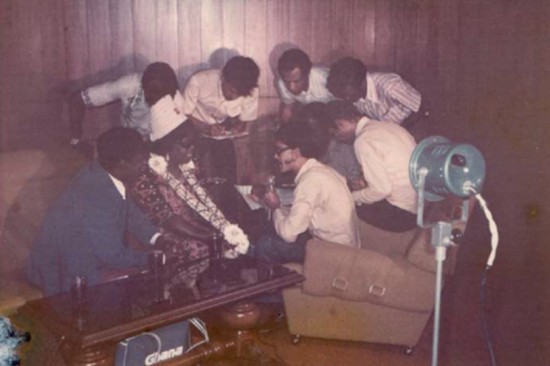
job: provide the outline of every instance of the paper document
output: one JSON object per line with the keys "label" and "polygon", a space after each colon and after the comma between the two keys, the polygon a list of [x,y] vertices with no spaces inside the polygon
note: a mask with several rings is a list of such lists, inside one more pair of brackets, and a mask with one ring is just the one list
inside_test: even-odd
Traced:
{"label": "paper document", "polygon": [[[256,210],[263,207],[262,205],[251,198],[252,185],[235,185],[235,187],[244,199],[247,204],[251,210]],[[287,188],[282,188],[276,187],[275,190],[279,197],[282,206],[289,206],[292,204],[294,197],[293,189]]]}
{"label": "paper document", "polygon": [[251,197],[252,186],[250,185],[235,185],[235,187],[244,199],[247,204],[251,210],[256,210],[262,207],[263,206],[259,203],[253,200]]}
{"label": "paper document", "polygon": [[208,138],[216,140],[218,140],[233,139],[243,137],[248,135],[248,131],[244,131],[244,132],[235,133],[231,133],[231,132],[219,135],[202,134],[202,136]]}

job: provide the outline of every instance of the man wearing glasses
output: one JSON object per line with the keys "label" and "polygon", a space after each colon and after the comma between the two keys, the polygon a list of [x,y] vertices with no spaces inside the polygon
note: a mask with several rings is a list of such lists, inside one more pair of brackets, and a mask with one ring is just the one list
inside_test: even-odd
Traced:
{"label": "man wearing glasses", "polygon": [[323,154],[323,147],[315,137],[311,126],[307,124],[290,123],[284,125],[278,130],[275,141],[275,156],[281,173],[290,172],[296,174],[295,181],[294,199],[289,209],[283,208],[276,192],[267,191],[261,200],[265,206],[273,211],[273,232],[267,233],[258,240],[255,251],[256,256],[276,263],[303,262],[305,257],[305,245],[310,238],[314,237],[340,244],[357,247],[359,242],[357,219],[354,202],[344,177],[331,168],[316,160]]}

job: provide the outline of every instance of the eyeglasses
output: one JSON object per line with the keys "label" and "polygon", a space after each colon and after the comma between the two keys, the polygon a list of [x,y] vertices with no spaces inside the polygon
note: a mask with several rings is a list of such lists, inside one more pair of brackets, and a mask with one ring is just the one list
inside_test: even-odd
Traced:
{"label": "eyeglasses", "polygon": [[293,149],[291,148],[293,147],[285,146],[287,147],[282,147],[275,150],[275,154],[278,156],[279,156],[285,151]]}

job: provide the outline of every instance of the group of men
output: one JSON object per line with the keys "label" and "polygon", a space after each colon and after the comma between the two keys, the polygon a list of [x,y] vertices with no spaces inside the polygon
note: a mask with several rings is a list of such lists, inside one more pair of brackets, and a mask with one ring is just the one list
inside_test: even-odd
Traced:
{"label": "group of men", "polygon": [[[299,49],[289,49],[279,57],[277,87],[281,98],[280,116],[281,125],[276,133],[275,155],[280,171],[295,174],[294,200],[290,208],[282,208],[276,192],[269,191],[256,198],[273,211],[273,229],[254,243],[254,255],[276,262],[303,261],[305,244],[310,236],[357,248],[359,244],[357,217],[383,229],[398,232],[413,229],[416,221],[416,194],[408,177],[408,163],[416,142],[403,125],[420,109],[421,95],[397,74],[368,72],[366,66],[358,59],[345,57],[333,64],[330,69],[314,66],[306,53]],[[144,160],[145,140],[152,140],[150,103],[169,93],[173,99],[175,110],[203,136],[197,142],[197,153],[206,157],[205,165],[221,170],[226,177],[234,173],[235,159],[232,141],[223,137],[246,132],[258,116],[259,91],[258,87],[259,67],[250,57],[234,56],[222,68],[199,71],[190,78],[181,93],[173,70],[163,63],[151,63],[142,74],[131,74],[114,81],[87,88],[72,96],[70,112],[72,145],[79,150],[87,145],[81,141],[83,119],[86,108],[101,106],[114,101],[122,102],[122,127],[107,131],[98,140],[96,150],[97,158],[76,177],[46,217],[32,252],[29,267],[29,279],[50,294],[67,290],[75,276],[91,266],[92,282],[101,282],[102,269],[144,265],[144,254],[124,247],[124,232],[130,230],[141,242],[159,245],[164,237],[132,203],[131,197],[126,197],[126,187],[131,183]]]}

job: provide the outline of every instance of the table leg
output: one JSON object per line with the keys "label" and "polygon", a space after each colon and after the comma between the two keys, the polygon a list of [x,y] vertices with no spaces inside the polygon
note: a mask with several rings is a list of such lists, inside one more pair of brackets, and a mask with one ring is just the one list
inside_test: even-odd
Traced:
{"label": "table leg", "polygon": [[260,318],[260,309],[254,302],[240,302],[221,311],[221,318],[226,326],[234,330],[235,334],[234,334],[236,341],[236,353],[237,357],[242,357],[244,346],[248,343],[257,341],[255,328]]}
{"label": "table leg", "polygon": [[68,366],[111,366],[114,362],[114,357],[115,345],[105,345],[83,349],[69,345],[68,345],[63,348],[62,353],[64,357],[65,361]]}

